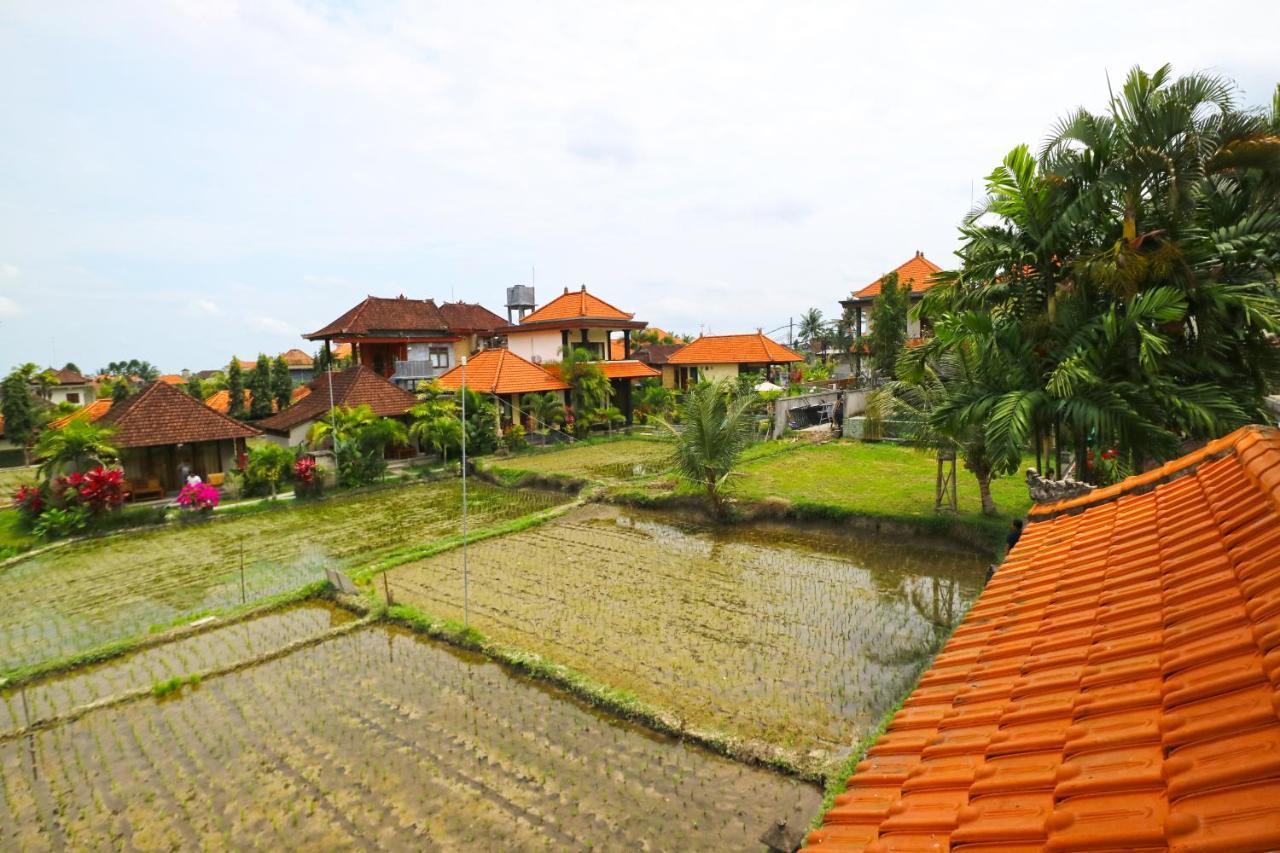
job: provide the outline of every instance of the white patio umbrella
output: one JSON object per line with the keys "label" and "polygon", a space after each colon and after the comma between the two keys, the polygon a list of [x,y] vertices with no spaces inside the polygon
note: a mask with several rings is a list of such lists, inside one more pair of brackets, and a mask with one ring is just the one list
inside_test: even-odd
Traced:
{"label": "white patio umbrella", "polygon": [[760,393],[785,390],[782,387],[766,380],[754,386],[754,390]]}

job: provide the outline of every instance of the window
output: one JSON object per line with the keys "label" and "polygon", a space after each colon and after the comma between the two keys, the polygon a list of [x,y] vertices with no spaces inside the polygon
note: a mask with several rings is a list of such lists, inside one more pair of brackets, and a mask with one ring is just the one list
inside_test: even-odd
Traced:
{"label": "window", "polygon": [[66,395],[66,400],[68,403],[79,404],[80,402],[80,394],[77,392],[68,392]]}
{"label": "window", "polygon": [[600,342],[583,342],[575,346],[588,350],[591,354],[592,359],[597,360],[604,360],[604,344]]}
{"label": "window", "polygon": [[433,368],[443,369],[450,366],[449,347],[433,347],[430,348],[430,360]]}

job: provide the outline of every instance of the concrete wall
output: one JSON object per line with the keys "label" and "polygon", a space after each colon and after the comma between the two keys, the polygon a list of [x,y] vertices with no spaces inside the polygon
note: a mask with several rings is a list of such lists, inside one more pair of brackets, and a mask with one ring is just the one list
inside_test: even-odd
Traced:
{"label": "concrete wall", "polygon": [[[49,401],[55,405],[67,402],[73,402],[73,404],[83,406],[93,402],[96,398],[95,390],[92,385],[70,385],[66,386],[54,386],[49,390]],[[68,400],[68,394],[76,394],[78,399],[73,401]]]}
{"label": "concrete wall", "polygon": [[292,428],[287,436],[264,432],[262,438],[281,446],[288,448],[295,447],[304,443],[308,432],[315,420],[308,420]]}
{"label": "concrete wall", "polygon": [[774,401],[774,419],[773,436],[780,435],[787,426],[789,413],[794,409],[826,404],[834,404],[838,399],[841,392],[837,391],[825,391],[791,397],[782,397]]}
{"label": "concrete wall", "polygon": [[560,351],[562,344],[562,338],[559,330],[544,330],[533,332],[513,332],[508,334],[508,350],[527,360],[536,362],[557,362],[561,359]]}
{"label": "concrete wall", "polygon": [[699,381],[715,382],[721,379],[726,379],[733,382],[739,374],[739,364],[733,363],[731,364],[718,364],[698,365]]}

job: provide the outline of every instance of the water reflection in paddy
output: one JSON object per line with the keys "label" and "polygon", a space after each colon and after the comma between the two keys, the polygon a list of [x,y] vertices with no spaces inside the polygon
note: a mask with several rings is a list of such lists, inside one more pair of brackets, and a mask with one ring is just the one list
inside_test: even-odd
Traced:
{"label": "water reflection in paddy", "polygon": [[[592,505],[552,523],[474,545],[469,554],[471,623],[496,639],[533,650],[678,713],[688,721],[800,750],[838,751],[872,724],[909,689],[922,668],[980,590],[987,561],[975,553],[925,538],[888,537],[846,530],[810,530],[775,524],[713,528],[676,515]],[[451,552],[395,569],[390,578],[395,596],[435,615],[460,619],[462,599],[461,553]]]}

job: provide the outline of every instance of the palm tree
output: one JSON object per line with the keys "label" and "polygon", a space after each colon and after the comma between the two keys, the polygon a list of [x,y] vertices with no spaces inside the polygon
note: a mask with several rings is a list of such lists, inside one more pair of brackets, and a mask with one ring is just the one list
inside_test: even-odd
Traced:
{"label": "palm tree", "polygon": [[563,424],[565,420],[565,408],[560,396],[555,392],[548,392],[539,393],[527,393],[521,399],[520,406],[535,422],[535,431],[546,432],[558,424]]}
{"label": "palm tree", "polygon": [[437,452],[446,464],[449,448],[461,447],[462,427],[457,404],[453,400],[445,398],[436,398],[416,405],[408,411],[414,420],[409,429],[409,436],[429,446]]}
{"label": "palm tree", "polygon": [[662,422],[676,439],[671,464],[678,476],[699,487],[705,492],[716,515],[722,518],[728,513],[724,491],[742,452],[749,442],[752,432],[752,412],[758,401],[755,394],[735,395],[725,379],[714,383],[699,383],[686,391],[681,401],[679,425]]}
{"label": "palm tree", "polygon": [[1262,396],[1280,377],[1280,351],[1270,343],[1280,331],[1280,306],[1273,275],[1280,243],[1280,103],[1271,116],[1239,111],[1229,82],[1206,74],[1174,79],[1167,65],[1152,74],[1134,69],[1104,115],[1078,110],[1060,123],[1037,159],[1024,145],[1013,150],[987,181],[987,197],[963,220],[960,269],[926,294],[918,310],[933,318],[952,315],[952,347],[962,344],[993,363],[983,382],[944,409],[948,418],[983,424],[991,451],[1009,460],[1030,442],[1039,456],[1051,436],[1055,456],[1071,444],[1078,473],[1085,478],[1089,448],[1117,448],[1135,470],[1146,460],[1168,458],[1183,437],[1213,437],[1263,415]]}
{"label": "palm tree", "polygon": [[562,359],[559,366],[562,379],[571,386],[576,432],[583,434],[588,430],[597,412],[607,407],[612,393],[610,382],[589,351],[583,347],[562,349]]}
{"label": "palm tree", "polygon": [[823,320],[823,315],[820,309],[810,308],[801,316],[798,331],[799,336],[809,347],[811,351],[818,352],[826,337],[827,331],[826,325]]}
{"label": "palm tree", "polygon": [[45,480],[50,480],[65,472],[82,472],[99,465],[114,464],[118,459],[118,452],[110,440],[113,433],[112,428],[74,419],[61,428],[43,431],[35,444],[35,457],[40,460],[37,473]]}
{"label": "palm tree", "polygon": [[331,410],[328,420],[314,422],[306,439],[313,449],[328,441],[332,442],[341,480],[349,486],[372,482],[382,475],[386,467],[384,452],[389,445],[403,446],[409,442],[409,430],[401,421],[377,416],[368,404],[353,407],[338,406]]}

